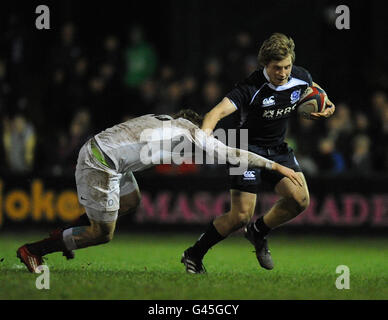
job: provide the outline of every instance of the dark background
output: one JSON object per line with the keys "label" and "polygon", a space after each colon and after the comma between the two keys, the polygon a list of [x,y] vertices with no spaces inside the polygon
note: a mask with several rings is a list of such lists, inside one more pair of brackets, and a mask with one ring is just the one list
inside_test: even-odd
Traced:
{"label": "dark background", "polygon": [[[91,136],[125,119],[148,113],[168,113],[189,107],[204,114],[217,104],[237,82],[247,75],[247,66],[254,67],[256,57],[262,42],[274,32],[282,32],[293,38],[296,44],[296,63],[309,70],[314,80],[324,88],[338,108],[333,121],[317,122],[304,131],[297,119],[292,119],[287,140],[297,153],[298,158],[314,162],[316,170],[305,170],[307,177],[313,179],[315,187],[321,178],[328,177],[345,185],[352,185],[351,178],[363,178],[366,186],[375,184],[378,176],[379,193],[385,192],[381,180],[388,174],[388,70],[387,42],[388,36],[386,4],[380,1],[173,1],[63,1],[34,2],[8,1],[0,4],[0,74],[1,155],[0,170],[5,190],[14,177],[21,182],[32,177],[57,179],[59,183],[72,181],[79,148]],[[136,26],[143,30],[144,40],[155,55],[155,67],[149,76],[130,87],[124,80],[129,61],[126,53],[131,44],[129,33]],[[165,188],[169,188],[168,176],[185,180],[207,178],[225,180],[224,168],[188,166],[184,167],[158,166],[141,175],[146,184],[161,177]],[[50,30],[38,30],[35,26],[35,8],[42,3],[50,8]],[[335,8],[342,3],[350,8],[350,30],[338,30],[335,26]],[[35,144],[30,151],[33,161],[15,168],[11,157],[13,148],[20,144],[18,156],[25,157],[28,137],[33,137]],[[65,25],[70,23],[74,28],[73,40],[69,48],[63,45],[62,31]],[[118,40],[118,48],[111,56],[104,51],[104,40],[111,35]],[[369,147],[355,160],[356,138],[361,134]],[[78,79],[74,70],[81,59],[86,60],[86,72]],[[215,60],[220,69],[212,74],[206,68],[207,62]],[[106,64],[113,69],[113,76],[103,76],[101,69]],[[21,133],[14,129],[17,115],[23,119]],[[190,92],[182,85],[190,78],[195,88]],[[358,116],[366,118],[366,126],[357,127]],[[316,190],[321,194],[330,193],[330,183],[325,183],[325,189]],[[327,150],[320,144],[327,138],[332,145]],[[7,146],[6,141],[13,131],[15,141]],[[152,100],[146,100],[146,90],[152,91]],[[226,119],[219,125],[227,127],[231,125]],[[362,188],[355,188],[355,192],[363,194]],[[247,43],[239,43],[241,34]]]}

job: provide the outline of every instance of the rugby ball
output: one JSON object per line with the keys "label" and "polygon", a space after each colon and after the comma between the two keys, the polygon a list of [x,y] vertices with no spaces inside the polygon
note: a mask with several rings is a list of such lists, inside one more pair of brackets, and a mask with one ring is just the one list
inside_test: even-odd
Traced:
{"label": "rugby ball", "polygon": [[310,114],[316,112],[323,112],[326,106],[327,98],[325,91],[318,87],[314,86],[309,86],[305,91],[302,96],[297,106],[297,113],[302,117],[307,119],[311,119]]}

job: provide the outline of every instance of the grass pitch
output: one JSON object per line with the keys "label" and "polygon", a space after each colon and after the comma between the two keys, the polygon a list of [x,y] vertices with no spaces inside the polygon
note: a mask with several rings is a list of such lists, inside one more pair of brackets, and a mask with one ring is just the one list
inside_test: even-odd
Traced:
{"label": "grass pitch", "polygon": [[[196,240],[197,235],[156,234],[116,234],[112,242],[104,245],[77,250],[75,259],[68,261],[59,253],[48,255],[46,262],[50,270],[50,290],[38,290],[34,284],[38,275],[30,274],[16,257],[16,249],[24,243],[39,240],[47,235],[38,233],[30,234],[16,234],[2,233],[0,237],[0,299],[121,299],[151,300],[155,299],[176,300],[209,299],[213,300],[304,299],[370,299],[379,300],[388,298],[388,238],[371,239],[362,237],[340,238],[317,236],[288,236],[272,234],[269,244],[275,263],[275,268],[269,272],[258,266],[251,244],[240,233],[220,243],[210,251],[204,260],[208,273],[204,275],[187,275],[179,259],[183,251]],[[337,290],[335,284],[338,275],[335,268],[340,265],[347,265],[350,270],[350,289]]]}

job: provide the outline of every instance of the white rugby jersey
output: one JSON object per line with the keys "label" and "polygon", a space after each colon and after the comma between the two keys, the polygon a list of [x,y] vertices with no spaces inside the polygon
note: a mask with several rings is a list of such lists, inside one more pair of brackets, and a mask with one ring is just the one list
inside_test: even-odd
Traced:
{"label": "white rugby jersey", "polygon": [[209,136],[190,121],[183,118],[174,119],[167,115],[156,115],[150,114],[135,118],[114,126],[103,131],[94,137],[98,145],[105,154],[111,159],[119,173],[123,173],[129,170],[134,172],[143,170],[156,164],[171,163],[178,163],[182,160],[189,164],[192,159],[195,163],[201,162],[205,164],[206,156],[202,158],[204,150],[209,158],[214,157],[217,161],[212,163],[226,163],[237,164],[248,167],[266,167],[271,170],[273,161],[267,159],[247,151],[228,147],[220,141],[212,136]]}

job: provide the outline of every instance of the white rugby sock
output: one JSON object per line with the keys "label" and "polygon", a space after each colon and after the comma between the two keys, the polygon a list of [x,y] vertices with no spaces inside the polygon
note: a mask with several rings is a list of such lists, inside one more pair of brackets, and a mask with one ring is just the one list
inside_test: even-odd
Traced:
{"label": "white rugby sock", "polygon": [[77,249],[77,246],[73,236],[72,230],[73,232],[73,228],[70,228],[63,231],[63,240],[67,249],[69,250],[73,250]]}

